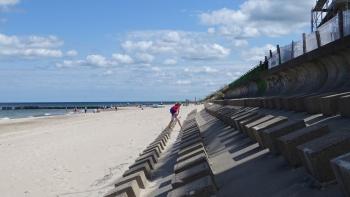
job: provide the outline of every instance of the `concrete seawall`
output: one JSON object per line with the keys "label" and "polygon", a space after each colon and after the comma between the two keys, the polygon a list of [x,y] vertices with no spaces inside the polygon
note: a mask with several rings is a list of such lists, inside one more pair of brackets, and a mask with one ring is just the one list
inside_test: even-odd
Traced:
{"label": "concrete seawall", "polygon": [[258,81],[250,81],[241,86],[228,89],[224,94],[225,99],[245,97],[268,96],[273,96],[277,95],[284,96],[298,95],[299,94],[320,93],[324,92],[349,89],[350,85],[349,79],[350,75],[350,36],[348,36],[328,44],[285,63],[270,70],[260,77]]}

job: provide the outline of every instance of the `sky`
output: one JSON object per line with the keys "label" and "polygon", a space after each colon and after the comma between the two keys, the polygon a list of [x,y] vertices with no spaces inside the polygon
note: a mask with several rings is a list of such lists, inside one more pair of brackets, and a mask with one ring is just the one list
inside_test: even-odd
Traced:
{"label": "sky", "polygon": [[58,102],[101,101],[168,101],[201,98],[231,82],[263,60],[269,50],[275,50],[277,44],[285,45],[301,39],[301,33],[310,31],[310,11],[315,2],[313,0],[144,0],[0,0],[0,102]]}

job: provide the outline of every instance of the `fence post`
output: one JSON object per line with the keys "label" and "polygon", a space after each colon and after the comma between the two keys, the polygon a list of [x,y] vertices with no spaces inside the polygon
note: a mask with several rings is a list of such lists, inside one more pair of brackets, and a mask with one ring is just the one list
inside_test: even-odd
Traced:
{"label": "fence post", "polygon": [[340,38],[343,38],[344,36],[344,16],[343,11],[340,11],[338,14],[338,18],[339,34]]}
{"label": "fence post", "polygon": [[303,54],[307,53],[306,52],[306,34],[304,33],[302,34],[303,44]]}
{"label": "fence post", "polygon": [[281,63],[281,56],[280,47],[281,46],[277,45],[277,50],[279,61],[278,62],[280,66]]}
{"label": "fence post", "polygon": [[291,46],[291,59],[294,59],[294,41],[292,41]]}
{"label": "fence post", "polygon": [[321,39],[319,31],[318,30],[316,31],[315,32],[317,44],[318,49],[320,46],[321,48]]}

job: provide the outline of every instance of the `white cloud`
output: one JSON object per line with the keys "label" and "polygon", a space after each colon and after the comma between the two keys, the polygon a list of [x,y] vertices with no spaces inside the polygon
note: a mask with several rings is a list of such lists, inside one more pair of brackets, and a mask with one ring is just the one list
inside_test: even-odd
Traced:
{"label": "white cloud", "polygon": [[70,57],[74,57],[78,55],[78,52],[75,50],[70,50],[66,52],[66,55]]}
{"label": "white cloud", "polygon": [[191,73],[203,73],[207,74],[216,73],[218,72],[218,70],[208,66],[204,66],[202,67],[188,67],[184,69],[184,72]]}
{"label": "white cloud", "polygon": [[181,85],[190,85],[192,82],[189,80],[178,80],[177,79],[176,84]]}
{"label": "white cloud", "polygon": [[177,60],[173,59],[166,59],[163,63],[163,64],[168,65],[173,65],[177,64]]}
{"label": "white cloud", "polygon": [[109,59],[101,55],[97,54],[93,54],[86,56],[87,57],[83,60],[64,60],[60,63],[57,63],[56,66],[60,68],[72,68],[80,66],[88,66],[93,67],[106,68],[119,65],[117,64],[119,63],[111,59]]}
{"label": "white cloud", "polygon": [[0,6],[10,6],[18,4],[20,1],[21,0],[0,0]]}
{"label": "white cloud", "polygon": [[208,33],[211,34],[215,34],[216,32],[215,28],[211,28],[213,27],[209,28],[208,29]]}
{"label": "white cloud", "polygon": [[134,61],[130,56],[126,54],[122,54],[116,53],[117,54],[113,54],[112,57],[113,59],[122,64],[130,64],[134,63]]}
{"label": "white cloud", "polygon": [[160,72],[162,70],[158,67],[151,67],[151,70],[156,72]]}
{"label": "white cloud", "polygon": [[244,47],[248,46],[248,41],[246,40],[242,40],[236,39],[232,42],[235,42],[233,43],[235,47]]}
{"label": "white cloud", "polygon": [[270,50],[274,51],[276,47],[277,46],[275,46],[271,44],[268,44],[262,47],[254,47],[247,50],[242,51],[241,55],[243,59],[247,61],[251,61],[254,63],[258,63],[259,61],[263,61],[265,56],[268,55],[269,51]]}
{"label": "white cloud", "polygon": [[104,56],[96,54],[92,54],[94,55],[88,55],[86,58],[86,63],[89,65],[100,67],[106,67],[112,65],[112,63],[107,60]]}
{"label": "white cloud", "polygon": [[221,45],[216,42],[211,41],[206,33],[185,32],[181,31],[146,31],[144,32],[134,32],[130,33],[127,40],[121,44],[122,49],[130,53],[145,53],[153,55],[172,55],[178,58],[182,58],[190,60],[202,60],[219,59],[227,57],[230,53],[230,49],[225,47]]}
{"label": "white cloud", "polygon": [[57,58],[62,57],[62,53],[60,50],[42,49],[36,49],[31,48],[29,49],[12,49],[0,50],[0,56],[15,56],[31,58],[40,57],[48,57]]}
{"label": "white cloud", "polygon": [[104,72],[103,75],[105,76],[109,76],[114,74],[112,70],[108,70]]}
{"label": "white cloud", "polygon": [[154,58],[154,56],[150,54],[146,53],[139,53],[135,55],[137,56],[136,57],[139,62],[144,63],[149,63],[153,62]]}
{"label": "white cloud", "polygon": [[230,36],[241,39],[244,38],[256,37],[261,35],[266,36],[274,36],[285,35],[297,31],[306,26],[309,25],[309,13],[315,1],[295,0],[291,1],[271,0],[247,0],[236,10],[225,8],[204,13],[199,15],[202,24],[209,26],[208,32],[216,32],[222,35]]}
{"label": "white cloud", "polygon": [[134,42],[129,40],[127,41],[126,41],[121,45],[124,50],[127,51],[131,51],[135,50],[146,51],[152,47],[153,43],[152,41],[142,41]]}
{"label": "white cloud", "polygon": [[6,34],[0,34],[0,56],[3,56],[19,58],[58,58],[63,56],[63,52],[57,48],[63,45],[63,41],[54,36],[49,36],[45,37],[39,36],[29,36],[23,37],[4,35]]}

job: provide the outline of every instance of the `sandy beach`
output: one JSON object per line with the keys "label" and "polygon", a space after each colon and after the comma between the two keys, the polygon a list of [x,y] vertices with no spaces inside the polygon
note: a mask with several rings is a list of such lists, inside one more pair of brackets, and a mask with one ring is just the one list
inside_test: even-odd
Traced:
{"label": "sandy beach", "polygon": [[[2,197],[24,196],[28,197],[67,196],[101,196],[111,189],[111,183],[123,173],[139,154],[166,126],[170,120],[169,105],[164,108],[146,108],[142,111],[138,108],[130,108],[122,110],[95,114],[79,114],[39,118],[32,118],[0,121],[0,192]],[[197,106],[188,107],[182,107],[180,115],[183,120],[189,112]],[[176,126],[175,131],[180,128]]]}

